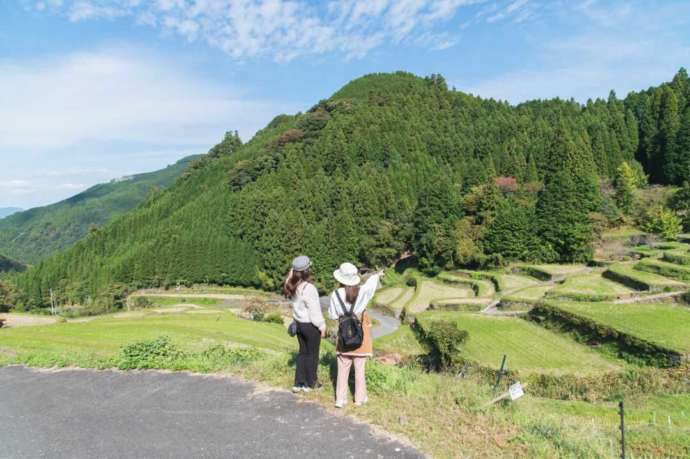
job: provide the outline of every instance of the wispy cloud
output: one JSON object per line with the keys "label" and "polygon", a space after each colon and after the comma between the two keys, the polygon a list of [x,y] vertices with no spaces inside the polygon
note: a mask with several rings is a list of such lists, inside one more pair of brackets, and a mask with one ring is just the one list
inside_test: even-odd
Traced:
{"label": "wispy cloud", "polygon": [[[75,22],[88,20],[130,17],[137,23],[178,35],[190,41],[203,41],[239,60],[260,57],[268,57],[276,61],[290,61],[298,57],[332,52],[341,54],[350,59],[363,57],[373,49],[387,44],[396,45],[403,42],[431,49],[445,49],[454,45],[461,30],[458,15],[462,7],[484,3],[488,0],[330,0],[324,3],[305,0],[158,0],[152,1],[130,0],[43,0],[35,4],[36,9],[56,12]],[[503,0],[490,22],[524,13],[528,6],[526,0]],[[440,27],[449,24],[448,31],[440,31]]]}
{"label": "wispy cloud", "polygon": [[92,52],[78,52],[49,59],[21,61],[0,61],[0,142],[0,154],[25,150],[49,150],[92,141],[154,143],[158,145],[208,145],[222,134],[224,127],[238,129],[246,138],[282,109],[295,109],[279,102],[248,99],[237,87],[219,85],[182,72],[174,65],[147,55],[115,50],[102,50]]}
{"label": "wispy cloud", "polygon": [[[482,96],[517,102],[533,99],[554,97],[571,98],[584,102],[589,98],[605,97],[611,88],[621,96],[632,90],[638,90],[670,79],[679,67],[690,62],[690,44],[674,35],[677,27],[690,27],[690,3],[670,2],[661,6],[646,1],[630,2],[619,0],[606,1],[584,0],[572,2],[555,2],[551,5],[542,5],[534,12],[546,21],[569,25],[575,33],[551,36],[546,39],[533,36],[535,60],[519,67],[472,84],[455,83],[457,87]],[[505,10],[485,10],[482,17],[499,14]],[[518,11],[530,4],[523,2],[512,11]]]}

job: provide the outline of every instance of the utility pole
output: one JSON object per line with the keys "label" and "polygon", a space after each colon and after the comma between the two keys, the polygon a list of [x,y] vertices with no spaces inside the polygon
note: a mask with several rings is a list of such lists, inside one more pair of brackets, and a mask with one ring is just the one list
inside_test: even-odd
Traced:
{"label": "utility pole", "polygon": [[625,440],[624,411],[624,402],[621,400],[619,403],[620,426],[621,438],[621,459],[626,459],[625,446]]}

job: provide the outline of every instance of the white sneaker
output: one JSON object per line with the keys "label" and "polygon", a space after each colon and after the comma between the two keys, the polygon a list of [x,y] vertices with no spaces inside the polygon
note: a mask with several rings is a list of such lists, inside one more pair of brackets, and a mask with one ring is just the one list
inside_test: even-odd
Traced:
{"label": "white sneaker", "polygon": [[368,397],[366,397],[360,402],[355,402],[355,406],[361,406],[367,403],[368,401]]}
{"label": "white sneaker", "polygon": [[301,392],[303,388],[298,386],[293,386],[292,391],[293,393],[297,393]]}
{"label": "white sneaker", "polygon": [[338,408],[343,408],[346,404],[346,402],[344,401],[336,401],[335,403],[335,407]]}
{"label": "white sneaker", "polygon": [[312,391],[314,389],[312,389],[308,387],[302,387],[301,390],[306,393],[308,393]]}

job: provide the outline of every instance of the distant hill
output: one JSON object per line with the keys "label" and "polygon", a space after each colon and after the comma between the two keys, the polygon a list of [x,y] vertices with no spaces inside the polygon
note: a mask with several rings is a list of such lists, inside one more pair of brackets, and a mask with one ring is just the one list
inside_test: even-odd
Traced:
{"label": "distant hill", "polygon": [[79,194],[54,204],[18,212],[0,220],[0,252],[8,256],[26,263],[36,263],[55,252],[68,247],[87,234],[90,228],[100,227],[142,203],[156,190],[167,187],[173,183],[198,156],[189,156],[161,170],[131,176],[96,185]]}
{"label": "distant hill", "polygon": [[21,272],[26,269],[26,265],[20,262],[13,260],[2,255],[0,255],[0,273],[9,272]]}
{"label": "distant hill", "polygon": [[21,208],[13,207],[3,207],[5,208],[0,208],[0,219],[4,218],[17,212],[19,212],[23,210]]}

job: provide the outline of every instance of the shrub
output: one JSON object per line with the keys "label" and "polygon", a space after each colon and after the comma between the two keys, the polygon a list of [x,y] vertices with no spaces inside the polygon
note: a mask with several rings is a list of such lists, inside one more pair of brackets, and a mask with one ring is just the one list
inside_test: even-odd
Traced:
{"label": "shrub", "polygon": [[119,369],[138,369],[161,368],[170,368],[178,360],[185,357],[185,353],[172,343],[167,336],[161,336],[153,340],[136,342],[125,346],[121,349],[120,358],[118,365]]}
{"label": "shrub", "polygon": [[682,221],[674,212],[661,206],[655,206],[641,217],[642,223],[642,229],[648,232],[661,235],[664,238],[668,240],[675,240],[680,232],[682,231]]}
{"label": "shrub", "polygon": [[460,361],[459,356],[461,346],[466,340],[468,336],[468,331],[458,329],[455,323],[446,321],[432,321],[424,331],[424,336],[432,348],[432,352],[437,359],[440,369],[448,369]]}

